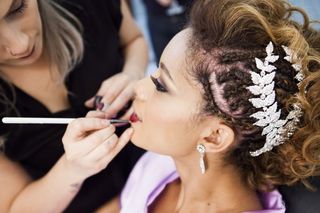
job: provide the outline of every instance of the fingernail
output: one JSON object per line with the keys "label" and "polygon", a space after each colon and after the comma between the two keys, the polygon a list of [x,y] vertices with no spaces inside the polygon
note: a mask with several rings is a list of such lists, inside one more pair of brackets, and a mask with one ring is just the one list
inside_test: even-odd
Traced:
{"label": "fingernail", "polygon": [[103,111],[104,105],[104,103],[98,103],[96,107],[97,110]]}
{"label": "fingernail", "polygon": [[103,107],[103,105],[101,109],[98,108],[102,106],[99,106],[104,103],[101,103],[101,101],[103,97],[102,96],[98,96],[98,95],[94,97],[94,108],[97,109],[101,110]]}

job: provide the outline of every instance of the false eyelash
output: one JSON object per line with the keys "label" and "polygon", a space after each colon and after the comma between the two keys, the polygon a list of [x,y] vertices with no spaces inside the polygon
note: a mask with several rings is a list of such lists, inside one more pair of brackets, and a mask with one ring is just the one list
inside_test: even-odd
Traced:
{"label": "false eyelash", "polygon": [[152,76],[150,76],[150,77],[152,81],[156,87],[157,91],[162,92],[168,92],[168,90],[160,83],[158,79]]}

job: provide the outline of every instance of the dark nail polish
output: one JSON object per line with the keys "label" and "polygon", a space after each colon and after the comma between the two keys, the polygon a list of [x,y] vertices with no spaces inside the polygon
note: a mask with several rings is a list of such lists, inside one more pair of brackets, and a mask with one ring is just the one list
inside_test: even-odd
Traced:
{"label": "dark nail polish", "polygon": [[98,103],[96,107],[97,110],[102,110],[104,106],[104,104],[102,103]]}
{"label": "dark nail polish", "polygon": [[94,101],[94,108],[97,110],[102,110],[102,109],[104,105],[105,104],[101,103],[101,101],[103,97],[101,96],[95,96]]}

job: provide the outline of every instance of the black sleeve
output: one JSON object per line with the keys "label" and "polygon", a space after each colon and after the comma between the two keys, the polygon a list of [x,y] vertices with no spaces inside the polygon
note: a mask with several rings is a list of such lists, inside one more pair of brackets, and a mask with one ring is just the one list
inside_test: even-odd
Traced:
{"label": "black sleeve", "polygon": [[122,20],[121,7],[121,0],[94,0],[94,4],[91,0],[54,0],[61,6],[66,9],[77,17],[84,26],[93,26],[88,24],[92,21],[92,17],[96,17],[96,22],[91,24],[102,23],[108,24],[110,17],[112,21],[112,26],[116,26],[117,32],[120,28]]}

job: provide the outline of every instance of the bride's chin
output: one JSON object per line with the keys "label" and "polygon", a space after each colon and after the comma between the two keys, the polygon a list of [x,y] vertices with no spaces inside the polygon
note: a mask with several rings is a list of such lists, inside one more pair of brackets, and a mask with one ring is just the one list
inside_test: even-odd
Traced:
{"label": "bride's chin", "polygon": [[142,145],[140,140],[138,140],[135,136],[134,138],[134,134],[131,139],[131,142],[136,146],[140,148],[145,149],[144,146],[140,146]]}
{"label": "bride's chin", "polygon": [[135,134],[133,134],[130,140],[134,145],[138,146],[137,140],[135,136]]}

